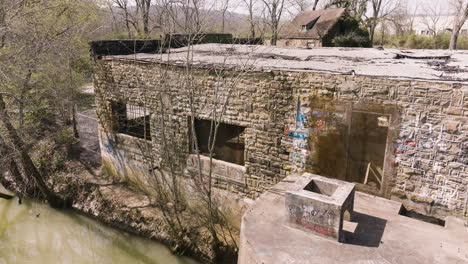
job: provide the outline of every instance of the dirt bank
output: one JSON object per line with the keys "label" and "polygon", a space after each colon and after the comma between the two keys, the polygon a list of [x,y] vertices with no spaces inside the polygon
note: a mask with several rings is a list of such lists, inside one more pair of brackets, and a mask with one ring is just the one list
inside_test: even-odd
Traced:
{"label": "dirt bank", "polygon": [[[99,168],[84,166],[80,162],[72,161],[68,165],[73,168],[74,174],[61,175],[49,180],[53,185],[54,191],[73,200],[72,210],[85,214],[113,227],[135,234],[155,240],[168,246],[174,253],[189,256],[203,263],[212,263],[218,261],[215,256],[224,255],[231,261],[222,263],[235,262],[235,252],[227,248],[226,252],[214,252],[210,245],[211,239],[208,233],[202,226],[195,223],[191,226],[186,226],[186,231],[178,236],[172,235],[171,227],[167,223],[160,209],[155,206],[150,197],[136,190],[124,183],[113,182],[102,177]],[[7,176],[0,181],[7,188],[16,192],[24,192]],[[183,241],[174,237],[182,237]]]}

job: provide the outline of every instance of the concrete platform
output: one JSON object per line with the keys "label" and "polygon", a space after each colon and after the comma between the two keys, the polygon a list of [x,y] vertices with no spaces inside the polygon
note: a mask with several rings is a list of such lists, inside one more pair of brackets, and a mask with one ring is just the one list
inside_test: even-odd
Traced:
{"label": "concrete platform", "polygon": [[244,216],[242,222],[240,243],[239,264],[256,263],[315,263],[326,264],[330,263],[365,264],[378,263],[425,264],[429,263],[452,264],[468,263],[468,228],[463,221],[452,217],[446,219],[445,227],[399,215],[401,203],[357,192],[355,197],[353,222],[345,222],[346,238],[345,243],[341,243],[317,236],[312,233],[290,227],[288,223],[288,214],[285,207],[285,200],[284,191],[298,179],[298,175],[291,175],[258,198]]}

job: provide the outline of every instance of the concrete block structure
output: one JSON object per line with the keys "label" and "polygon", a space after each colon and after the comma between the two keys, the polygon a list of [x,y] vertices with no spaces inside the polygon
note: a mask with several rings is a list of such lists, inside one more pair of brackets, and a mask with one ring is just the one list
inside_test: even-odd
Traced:
{"label": "concrete block structure", "polygon": [[[402,202],[408,210],[443,219],[446,215],[468,218],[468,82],[466,68],[468,57],[466,53],[455,51],[449,55],[439,51],[405,51],[406,57],[397,57],[399,50],[332,48],[306,49],[224,44],[204,44],[191,47],[190,68],[190,84],[186,83],[187,48],[173,49],[169,55],[147,54],[104,56],[95,63],[95,85],[103,165],[115,175],[149,189],[154,182],[148,172],[156,169],[168,169],[166,151],[167,145],[178,151],[182,174],[189,178],[197,171],[198,162],[193,155],[190,124],[193,120],[201,151],[201,163],[206,164],[207,132],[215,109],[221,109],[217,102],[225,102],[222,114],[216,117],[220,124],[213,162],[213,183],[215,187],[249,198],[257,198],[290,174],[307,172],[355,184],[356,190]],[[131,127],[138,119],[142,125]]]}
{"label": "concrete block structure", "polygon": [[293,228],[290,223],[289,213],[285,206],[287,197],[280,190],[288,190],[298,188],[292,185],[304,178],[302,174],[291,174],[258,198],[254,202],[243,216],[238,259],[238,264],[263,263],[275,264],[292,263],[325,263],[330,264],[353,263],[381,263],[404,264],[408,263],[425,264],[466,263],[468,259],[468,229],[463,221],[451,216],[445,217],[445,225],[437,225],[398,214],[403,204],[398,202],[355,191],[354,210],[352,222],[345,221],[343,227],[345,240],[340,242],[330,239],[325,239],[306,229]]}
{"label": "concrete block structure", "polygon": [[343,224],[344,217],[346,212],[351,216],[347,219],[352,218],[355,188],[354,184],[307,173],[305,173],[292,186],[291,190],[286,190],[285,201],[291,223],[296,226],[305,230],[314,232],[318,235],[335,240],[344,241]]}

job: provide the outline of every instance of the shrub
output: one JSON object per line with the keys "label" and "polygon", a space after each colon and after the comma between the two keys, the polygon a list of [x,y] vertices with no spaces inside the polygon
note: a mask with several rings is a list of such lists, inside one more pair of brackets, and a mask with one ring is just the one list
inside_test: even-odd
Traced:
{"label": "shrub", "polygon": [[[418,35],[410,33],[405,33],[396,35],[389,36],[385,36],[383,43],[383,46],[391,48],[421,49],[448,49],[451,35],[448,33],[440,34],[436,36],[432,36]],[[459,36],[457,48],[460,49],[468,49],[468,36]],[[381,36],[377,35],[375,39],[381,40]]]}
{"label": "shrub", "polygon": [[349,33],[342,35],[336,36],[332,41],[333,46],[338,47],[368,47],[370,46],[369,39],[365,36],[362,35],[357,32],[349,32]]}
{"label": "shrub", "polygon": [[[337,24],[337,28],[333,29],[336,35],[332,38],[331,42],[331,46],[340,47],[370,47],[371,45],[368,30],[359,26],[359,22],[355,18],[348,16],[343,16]],[[324,45],[326,46],[328,40],[324,39]]]}

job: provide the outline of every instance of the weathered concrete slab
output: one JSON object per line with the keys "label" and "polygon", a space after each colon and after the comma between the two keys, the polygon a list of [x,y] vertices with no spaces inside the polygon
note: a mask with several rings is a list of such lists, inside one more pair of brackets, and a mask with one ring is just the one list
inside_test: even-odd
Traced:
{"label": "weathered concrete slab", "polygon": [[459,222],[450,220],[448,228],[424,222],[403,216],[398,214],[401,204],[397,202],[369,195],[356,192],[353,221],[344,223],[346,242],[342,243],[323,238],[302,230],[290,227],[287,212],[284,207],[285,199],[285,190],[297,180],[298,175],[291,175],[264,194],[256,201],[243,217],[239,260],[238,264],[255,263],[346,263],[350,264],[365,263],[410,263],[414,264],[437,263],[443,264],[448,263],[460,264],[468,262],[468,228]]}
{"label": "weathered concrete slab", "polygon": [[[320,48],[308,49],[289,47],[260,46],[223,44],[203,44],[189,47],[193,53],[191,61],[199,66],[206,65],[216,65],[228,67],[247,65],[254,59],[253,67],[258,70],[279,70],[316,72],[342,74],[354,71],[356,75],[377,76],[384,76],[392,78],[403,78],[433,80],[467,81],[465,65],[468,60],[468,53],[464,51],[426,50],[408,50],[390,49],[380,50],[372,48]],[[141,53],[134,55],[109,56],[104,59],[126,59],[146,61],[157,61],[170,59],[159,54],[145,54]],[[172,50],[170,60],[175,63],[185,63],[187,47]],[[405,54],[407,58],[402,58],[400,54]],[[447,61],[444,57],[450,57]]]}
{"label": "weathered concrete slab", "polygon": [[291,188],[286,192],[285,203],[288,213],[290,222],[293,226],[339,242],[344,241],[343,222],[345,211],[348,211],[351,215],[353,211],[355,184],[308,173],[304,173],[294,184],[289,185]]}

